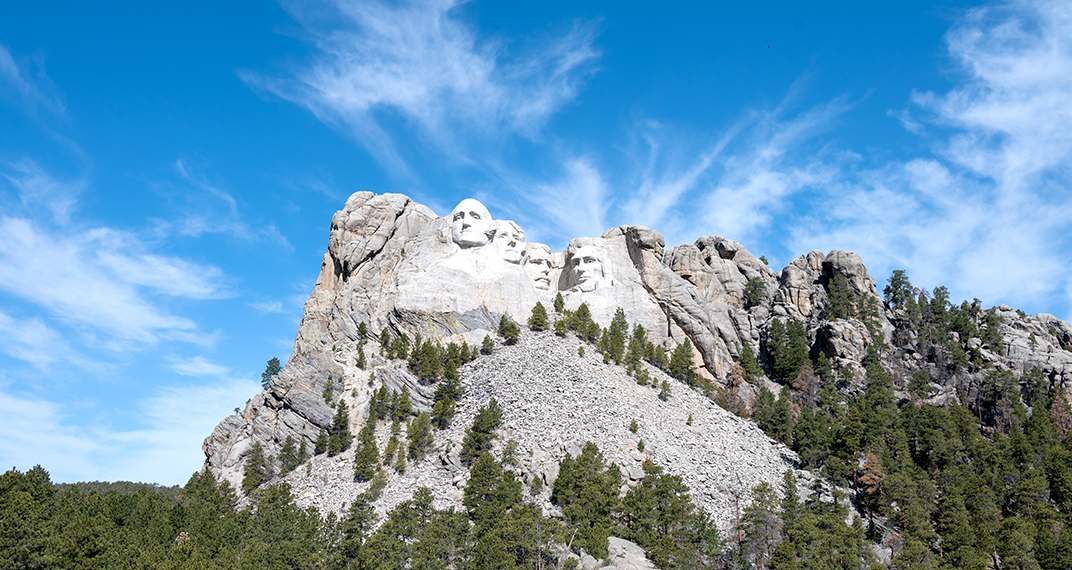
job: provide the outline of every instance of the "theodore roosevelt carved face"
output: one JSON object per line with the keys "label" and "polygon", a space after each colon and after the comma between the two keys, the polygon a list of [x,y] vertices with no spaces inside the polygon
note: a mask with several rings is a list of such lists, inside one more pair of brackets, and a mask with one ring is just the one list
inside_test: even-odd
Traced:
{"label": "theodore roosevelt carved face", "polygon": [[482,203],[474,199],[468,198],[459,203],[451,214],[451,226],[452,240],[462,248],[480,247],[486,245],[490,242],[494,229],[490,213]]}
{"label": "theodore roosevelt carved face", "polygon": [[586,293],[607,286],[605,263],[602,252],[596,247],[592,245],[584,245],[575,251],[571,260],[571,265],[576,281],[576,289]]}
{"label": "theodore roosevelt carved face", "polygon": [[521,264],[525,257],[526,245],[524,232],[521,229],[515,222],[507,220],[505,221],[495,221],[495,227],[494,242],[501,258],[505,261],[515,264]]}

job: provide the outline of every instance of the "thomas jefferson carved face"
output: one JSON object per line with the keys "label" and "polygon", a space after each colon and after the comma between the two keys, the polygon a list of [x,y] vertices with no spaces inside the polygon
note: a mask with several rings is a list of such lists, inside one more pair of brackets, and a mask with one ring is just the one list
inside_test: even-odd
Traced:
{"label": "thomas jefferson carved face", "polygon": [[551,290],[551,280],[552,262],[550,249],[540,244],[533,244],[527,250],[527,255],[525,267],[526,271],[533,280],[535,288],[541,290]]}
{"label": "thomas jefferson carved face", "polygon": [[501,258],[510,263],[517,264],[521,264],[525,258],[526,245],[524,233],[518,225],[512,221],[495,221],[495,229],[494,242]]}
{"label": "thomas jefferson carved face", "polygon": [[571,264],[576,278],[576,288],[583,292],[590,292],[607,285],[603,255],[599,249],[591,245],[586,245],[577,249],[572,256]]}
{"label": "thomas jefferson carved face", "polygon": [[463,248],[480,247],[488,244],[494,230],[490,213],[482,203],[474,199],[468,198],[459,203],[453,211],[451,217],[452,240]]}

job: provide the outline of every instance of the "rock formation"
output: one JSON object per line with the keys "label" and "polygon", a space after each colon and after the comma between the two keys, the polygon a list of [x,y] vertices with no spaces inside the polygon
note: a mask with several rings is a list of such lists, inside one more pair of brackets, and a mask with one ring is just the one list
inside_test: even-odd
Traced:
{"label": "rock formation", "polygon": [[[978,337],[927,338],[906,324],[914,317],[881,302],[877,285],[857,254],[845,251],[809,252],[775,272],[736,241],[710,235],[668,250],[660,233],[637,224],[612,228],[599,237],[575,238],[562,253],[525,240],[524,232],[515,222],[494,219],[480,202],[467,198],[444,219],[402,195],[358,192],[332,218],[328,248],[285,369],[239,414],[224,419],[205,442],[206,466],[234,483],[240,482],[245,454],[255,440],[276,455],[287,436],[312,446],[321,427],[329,427],[337,402],[349,404],[354,432],[363,423],[372,394],[382,386],[408,390],[417,409],[430,411],[435,388],[406,370],[404,363],[384,359],[373,339],[383,333],[477,346],[486,335],[493,336],[502,315],[523,324],[538,300],[550,310],[555,294],[563,295],[566,311],[587,305],[594,320],[605,328],[620,307],[630,323],[644,325],[650,340],[666,351],[690,342],[710,391],[752,403],[760,387],[800,380],[773,377],[769,342],[772,322],[802,324],[812,358],[828,360],[842,394],[861,390],[865,377],[864,360],[872,352],[894,376],[897,395],[908,398],[907,384],[916,372],[928,371],[932,401],[974,403],[985,375],[997,370],[1022,375],[1035,369],[1048,384],[1072,385],[1072,325],[1046,314],[1027,316],[1001,305],[990,311],[965,309],[972,319],[995,329],[1003,341],[986,344]],[[728,525],[730,500],[762,480],[775,484],[796,456],[706,397],[648,367],[652,376],[674,385],[668,403],[595,354],[577,357],[578,339],[525,332],[517,346],[503,348],[460,369],[464,391],[451,426],[438,433],[428,458],[392,479],[377,508],[382,510],[408,497],[417,486],[432,487],[440,504],[456,503],[467,474],[457,461],[457,445],[477,409],[493,396],[503,403],[507,421],[499,439],[519,442],[521,474],[552,483],[560,458],[591,439],[635,482],[641,459],[649,457],[687,480],[696,502],[710,509],[724,528]],[[364,487],[353,482],[351,450],[333,458],[318,456],[289,476],[301,502],[336,511]],[[754,384],[741,383],[739,362],[747,345],[765,372]],[[835,315],[831,293],[838,286],[855,310]],[[642,424],[640,436],[625,430],[631,417]],[[959,350],[970,357],[968,364],[947,361]],[[356,366],[359,350],[370,356],[366,369]],[[637,446],[641,435],[649,445],[643,452]],[[683,413],[697,420],[686,428]],[[388,436],[381,426],[380,447]]]}

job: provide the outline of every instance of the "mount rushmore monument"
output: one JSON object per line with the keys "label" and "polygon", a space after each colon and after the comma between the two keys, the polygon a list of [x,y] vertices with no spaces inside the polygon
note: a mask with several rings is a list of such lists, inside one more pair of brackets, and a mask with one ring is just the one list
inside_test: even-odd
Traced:
{"label": "mount rushmore monument", "polygon": [[[870,349],[894,375],[899,395],[915,371],[931,370],[930,399],[937,403],[978,396],[984,368],[1025,373],[1036,368],[1052,383],[1072,385],[1072,326],[1048,314],[1027,316],[1003,306],[992,308],[1004,342],[997,352],[970,338],[956,339],[981,364],[953,372],[921,354],[918,343],[897,327],[903,314],[881,303],[878,287],[858,255],[848,251],[808,252],[777,272],[733,240],[711,235],[667,250],[661,233],[638,224],[611,228],[598,237],[579,237],[560,252],[527,240],[523,228],[509,220],[496,220],[478,200],[465,199],[445,218],[402,195],[358,192],[332,217],[327,250],[285,368],[237,414],[225,418],[205,441],[206,467],[239,487],[245,458],[254,444],[276,456],[288,438],[312,448],[323,428],[329,427],[340,403],[346,403],[353,434],[363,425],[376,391],[407,392],[416,411],[431,411],[436,387],[381,351],[380,336],[418,338],[476,348],[496,331],[502,317],[524,324],[538,302],[550,309],[559,294],[567,312],[586,304],[594,321],[606,328],[620,307],[630,325],[642,325],[651,343],[667,351],[689,343],[699,376],[719,393],[731,393],[749,406],[762,386],[778,392],[770,371],[771,326],[799,322],[812,357],[821,356],[838,374],[841,393],[859,392],[865,374],[863,362]],[[517,346],[501,346],[458,369],[464,391],[450,426],[436,432],[432,452],[404,473],[393,473],[377,509],[382,512],[410,496],[419,485],[433,489],[438,505],[459,504],[467,473],[457,458],[460,442],[476,411],[493,397],[503,404],[504,421],[499,440],[515,442],[521,479],[544,481],[543,506],[553,512],[548,496],[561,459],[592,440],[634,485],[648,459],[683,477],[700,503],[727,529],[735,507],[758,482],[777,484],[786,470],[798,468],[796,455],[706,396],[649,367],[655,383],[669,383],[673,395],[665,399],[635,381],[624,367],[610,364],[574,336],[524,330]],[[333,457],[319,455],[286,476],[301,503],[338,512],[368,485],[354,481],[352,450]],[[867,317],[839,315],[831,309],[836,281],[842,294],[873,310]],[[760,368],[757,381],[740,383],[743,354],[755,355]],[[391,434],[384,424],[375,433],[381,449]]]}

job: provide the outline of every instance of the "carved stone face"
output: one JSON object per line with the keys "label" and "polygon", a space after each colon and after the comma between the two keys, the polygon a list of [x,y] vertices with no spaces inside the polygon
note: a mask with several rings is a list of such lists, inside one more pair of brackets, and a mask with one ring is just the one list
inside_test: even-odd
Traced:
{"label": "carved stone face", "polygon": [[576,288],[583,292],[590,292],[607,285],[603,256],[599,249],[591,245],[586,245],[577,249],[572,257],[572,268],[576,281]]}
{"label": "carved stone face", "polygon": [[495,231],[494,242],[501,257],[504,261],[515,264],[521,264],[525,258],[526,246],[524,233],[517,224],[511,221],[497,221],[495,224]]}
{"label": "carved stone face", "polygon": [[536,289],[543,290],[551,290],[551,280],[552,262],[550,250],[539,247],[532,247],[527,250],[527,257],[525,266],[525,270],[533,280]]}
{"label": "carved stone face", "polygon": [[452,212],[451,219],[452,240],[463,248],[486,246],[490,241],[493,230],[492,218],[486,207],[479,201],[469,198],[460,202]]}

